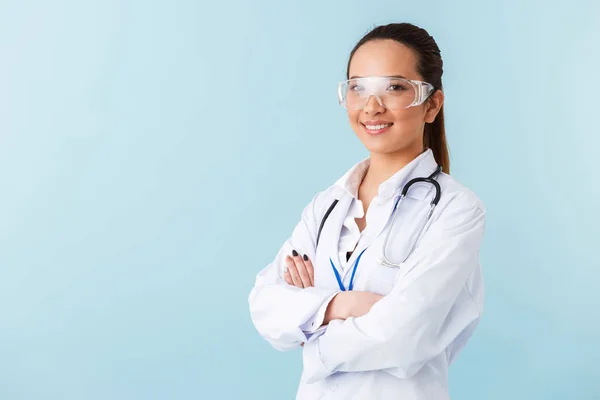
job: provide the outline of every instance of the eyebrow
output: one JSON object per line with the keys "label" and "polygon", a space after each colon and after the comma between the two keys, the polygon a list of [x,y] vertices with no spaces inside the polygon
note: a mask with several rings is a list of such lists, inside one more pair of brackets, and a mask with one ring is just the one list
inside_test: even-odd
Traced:
{"label": "eyebrow", "polygon": [[[409,79],[401,75],[392,75],[390,76],[381,76],[384,77],[390,78],[394,78]],[[348,79],[355,79],[362,78],[364,77],[354,75],[356,76],[352,76]]]}

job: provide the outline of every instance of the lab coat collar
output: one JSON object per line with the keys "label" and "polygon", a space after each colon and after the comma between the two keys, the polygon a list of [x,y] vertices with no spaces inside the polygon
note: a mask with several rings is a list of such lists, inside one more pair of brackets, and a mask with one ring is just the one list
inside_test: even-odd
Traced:
{"label": "lab coat collar", "polygon": [[367,171],[369,167],[370,163],[370,158],[366,158],[355,165],[338,180],[335,185],[343,189],[354,198],[358,199],[358,190]]}
{"label": "lab coat collar", "polygon": [[[428,176],[436,170],[437,166],[432,150],[428,148],[422,153],[380,185],[378,192],[378,196],[382,198],[389,198],[395,194],[411,179],[418,177]],[[343,189],[354,198],[358,199],[358,190],[363,179],[370,165],[370,158],[366,158],[355,165],[338,180],[335,185]],[[414,194],[421,194],[417,197],[424,198],[427,192],[419,191]]]}

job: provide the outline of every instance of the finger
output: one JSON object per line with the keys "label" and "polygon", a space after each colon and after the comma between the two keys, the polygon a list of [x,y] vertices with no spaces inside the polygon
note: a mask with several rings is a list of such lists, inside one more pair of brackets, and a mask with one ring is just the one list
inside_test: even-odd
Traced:
{"label": "finger", "polygon": [[310,278],[311,284],[311,286],[314,286],[314,268],[311,261],[310,260],[306,254],[303,257],[304,263],[305,265]]}
{"label": "finger", "polygon": [[302,257],[294,250],[293,253],[293,260],[295,264],[297,270],[304,287],[305,288],[310,287],[312,286],[310,277],[305,265]]}
{"label": "finger", "polygon": [[300,288],[304,288],[302,281],[299,275],[294,262],[292,258],[288,255],[286,258],[286,264],[288,268],[288,271],[292,279],[293,285]]}
{"label": "finger", "polygon": [[284,273],[284,278],[286,282],[290,285],[293,285],[293,282],[288,270],[287,271],[287,267],[286,266],[286,271]]}

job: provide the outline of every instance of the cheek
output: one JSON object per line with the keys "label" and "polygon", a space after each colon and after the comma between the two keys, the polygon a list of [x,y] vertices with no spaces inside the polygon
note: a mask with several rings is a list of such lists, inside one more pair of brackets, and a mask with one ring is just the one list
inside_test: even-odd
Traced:
{"label": "cheek", "polygon": [[348,118],[351,125],[353,127],[357,126],[359,124],[360,112],[361,111],[348,111]]}
{"label": "cheek", "polygon": [[399,122],[408,122],[406,123],[417,121],[415,120],[423,119],[423,114],[419,107],[412,107],[407,109],[393,112],[395,119]]}
{"label": "cheek", "polygon": [[410,108],[410,109],[399,111],[393,113],[394,118],[394,122],[398,129],[402,131],[409,131],[418,130],[424,123],[424,116],[422,111],[418,108]]}
{"label": "cheek", "polygon": [[347,113],[348,113],[348,117],[351,122],[357,122],[360,114],[360,111],[348,110]]}

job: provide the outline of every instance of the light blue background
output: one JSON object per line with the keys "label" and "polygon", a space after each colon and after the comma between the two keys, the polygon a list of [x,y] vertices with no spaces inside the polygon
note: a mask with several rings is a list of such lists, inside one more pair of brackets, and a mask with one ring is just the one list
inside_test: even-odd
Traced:
{"label": "light blue background", "polygon": [[600,7],[597,1],[424,2],[374,1],[152,1],[0,1],[0,399],[293,399],[301,367],[300,352],[278,353],[259,337],[250,321],[246,299],[256,273],[270,261],[315,192],[326,188],[366,153],[349,128],[344,111],[336,104],[335,83],[343,78],[347,56],[355,42],[373,25],[405,20],[425,27],[436,38],[444,56],[447,127],[454,175],[483,198],[489,213],[482,258],[487,290],[485,316],[472,341],[451,370],[451,393],[455,399],[599,399],[600,255],[598,154],[600,147],[598,122]]}

